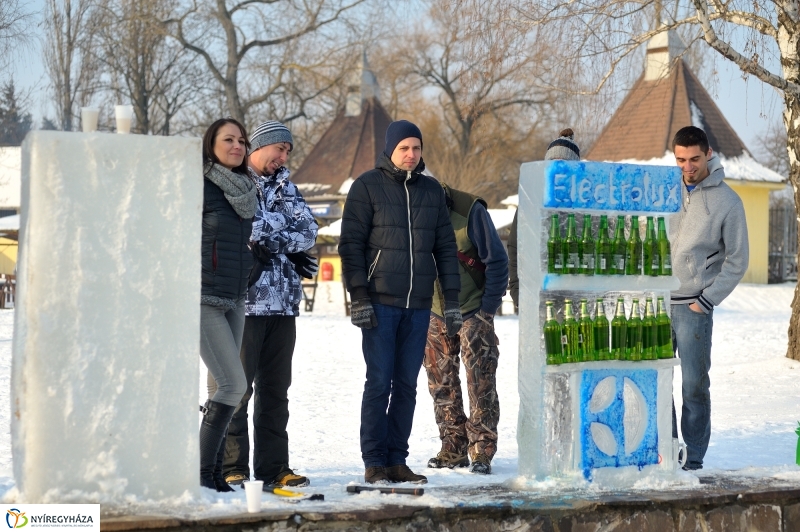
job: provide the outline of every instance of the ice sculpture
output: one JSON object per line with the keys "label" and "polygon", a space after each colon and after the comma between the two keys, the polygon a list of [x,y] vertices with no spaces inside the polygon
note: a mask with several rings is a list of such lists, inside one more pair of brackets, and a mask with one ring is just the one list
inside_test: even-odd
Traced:
{"label": "ice sculpture", "polygon": [[107,502],[131,495],[148,499],[172,497],[198,489],[198,418],[200,259],[202,192],[201,148],[199,139],[32,131],[23,144],[20,254],[12,366],[12,448],[16,484],[26,502]]}
{"label": "ice sculpture", "polygon": [[518,243],[520,290],[519,408],[518,435],[520,475],[536,478],[577,476],[614,485],[628,485],[632,476],[652,473],[671,474],[674,465],[671,413],[672,375],[676,359],[631,361],[613,360],[546,365],[545,346],[542,330],[545,319],[545,300],[553,301],[557,309],[567,300],[604,298],[605,314],[611,319],[617,298],[623,298],[629,310],[632,297],[664,296],[668,302],[669,290],[677,288],[677,280],[673,276],[548,274],[547,256],[548,224],[554,214],[583,214],[615,216],[668,216],[680,208],[680,173],[679,168],[570,161],[542,161],[521,165]]}

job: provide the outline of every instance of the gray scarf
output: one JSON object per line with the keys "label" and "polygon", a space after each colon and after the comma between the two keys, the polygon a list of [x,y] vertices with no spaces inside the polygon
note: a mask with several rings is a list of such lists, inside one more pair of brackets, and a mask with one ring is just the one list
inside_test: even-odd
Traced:
{"label": "gray scarf", "polygon": [[206,164],[204,176],[220,188],[223,192],[225,197],[239,216],[244,219],[250,219],[255,215],[257,204],[257,188],[249,176],[236,173],[219,164],[213,163],[211,164]]}

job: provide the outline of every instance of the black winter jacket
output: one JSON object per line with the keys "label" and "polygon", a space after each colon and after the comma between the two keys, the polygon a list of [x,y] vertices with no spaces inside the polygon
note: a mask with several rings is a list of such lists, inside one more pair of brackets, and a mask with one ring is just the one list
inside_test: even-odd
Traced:
{"label": "black winter jacket", "polygon": [[455,238],[442,187],[437,181],[420,173],[425,168],[422,161],[412,173],[398,169],[385,154],[380,154],[375,169],[364,173],[351,185],[344,208],[339,248],[345,282],[353,300],[370,297],[371,302],[404,308],[427,309],[431,308],[434,282],[438,276],[446,300],[458,303],[460,279]]}
{"label": "black winter jacket", "polygon": [[202,295],[228,299],[234,301],[244,297],[247,289],[247,282],[253,263],[253,257],[248,245],[252,229],[252,219],[242,220],[225,197],[222,190],[208,179],[204,179],[203,223],[202,228],[201,262],[202,266]]}

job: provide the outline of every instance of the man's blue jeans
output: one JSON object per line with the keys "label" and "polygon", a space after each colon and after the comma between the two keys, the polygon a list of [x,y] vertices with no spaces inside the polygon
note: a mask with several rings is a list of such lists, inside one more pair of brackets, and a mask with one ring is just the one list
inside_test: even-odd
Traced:
{"label": "man's blue jeans", "polygon": [[683,400],[681,424],[681,433],[687,448],[687,466],[695,468],[702,465],[708,447],[711,429],[710,420],[711,409],[709,372],[711,364],[711,345],[713,322],[713,309],[707,314],[694,312],[689,305],[671,305],[671,316],[673,335],[673,347],[677,350],[681,365],[682,375],[682,396]]}
{"label": "man's blue jeans", "polygon": [[416,401],[416,386],[423,359],[430,313],[430,309],[408,309],[378,304],[373,304],[378,326],[371,329],[362,329],[362,347],[367,369],[361,411],[361,427],[360,436],[362,457],[365,467],[403,465],[408,454],[408,440],[411,431]]}

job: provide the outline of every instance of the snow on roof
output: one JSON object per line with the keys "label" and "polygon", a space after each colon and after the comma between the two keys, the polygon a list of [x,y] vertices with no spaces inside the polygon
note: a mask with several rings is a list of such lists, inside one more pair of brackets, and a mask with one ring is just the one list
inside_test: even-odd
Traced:
{"label": "snow on roof", "polygon": [[499,230],[510,226],[516,213],[516,209],[505,208],[507,209],[487,209],[488,212],[496,229]]}
{"label": "snow on roof", "polygon": [[[726,179],[735,180],[757,182],[784,183],[787,178],[767,168],[756,161],[746,152],[736,157],[727,157],[723,154],[718,154],[721,163],[724,169]],[[667,166],[675,166],[675,161],[674,154],[670,151],[666,151],[663,157],[646,160],[642,160],[628,159],[614,162],[629,164]]]}
{"label": "snow on roof", "polygon": [[353,177],[348,177],[342,184],[339,189],[338,193],[343,195],[347,195],[354,181]]}
{"label": "snow on roof", "polygon": [[327,226],[320,228],[317,235],[335,237],[339,237],[341,232],[342,221],[343,220],[339,219]]}
{"label": "snow on roof", "polygon": [[2,147],[0,150],[0,208],[19,208],[20,204],[21,186],[21,147]]}
{"label": "snow on roof", "polygon": [[518,206],[519,202],[519,197],[518,193],[513,195],[509,196],[500,202],[501,204],[514,207]]}

